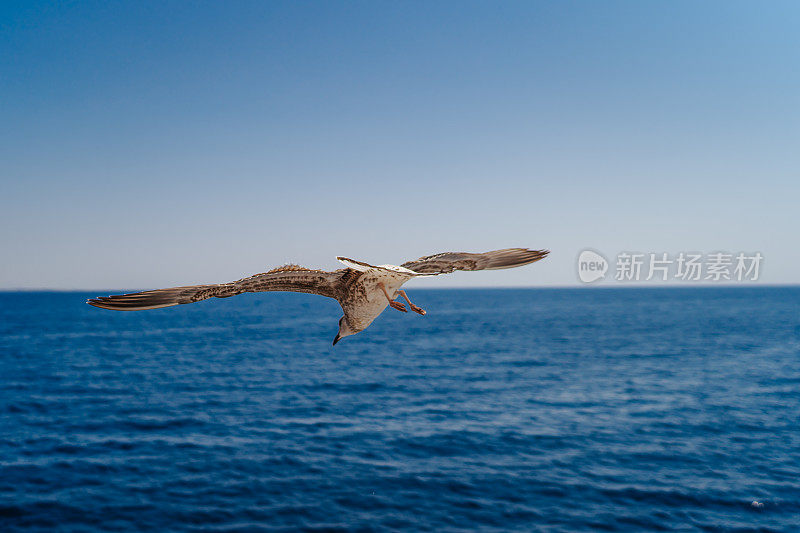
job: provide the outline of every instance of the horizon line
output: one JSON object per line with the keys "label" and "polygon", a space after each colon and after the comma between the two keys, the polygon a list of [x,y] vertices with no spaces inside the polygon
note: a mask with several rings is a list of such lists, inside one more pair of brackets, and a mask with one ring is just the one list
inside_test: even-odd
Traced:
{"label": "horizon line", "polygon": [[[612,289],[641,289],[712,288],[800,288],[800,283],[759,283],[755,282],[745,283],[738,282],[718,283],[666,283],[656,284],[644,282],[634,283],[576,284],[562,284],[527,286],[496,286],[416,287],[412,290],[524,290],[599,289],[603,290]],[[140,292],[153,289],[144,288],[134,289],[95,289],[73,288],[0,288],[0,293],[12,293],[59,292],[68,293],[107,292],[112,294],[131,293]],[[290,293],[294,291],[262,291],[266,292],[285,292]]]}

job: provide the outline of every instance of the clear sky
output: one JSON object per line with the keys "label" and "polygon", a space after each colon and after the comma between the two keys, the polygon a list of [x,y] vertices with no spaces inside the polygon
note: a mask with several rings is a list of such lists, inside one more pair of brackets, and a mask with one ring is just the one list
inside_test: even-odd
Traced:
{"label": "clear sky", "polygon": [[332,269],[339,254],[375,263],[397,263],[433,252],[526,246],[553,250],[550,258],[530,268],[425,279],[424,286],[533,286],[578,284],[574,260],[584,247],[604,252],[759,251],[764,255],[762,282],[800,283],[800,3],[796,2],[104,2],[23,2],[0,3],[0,288],[142,288],[231,280],[287,262]]}

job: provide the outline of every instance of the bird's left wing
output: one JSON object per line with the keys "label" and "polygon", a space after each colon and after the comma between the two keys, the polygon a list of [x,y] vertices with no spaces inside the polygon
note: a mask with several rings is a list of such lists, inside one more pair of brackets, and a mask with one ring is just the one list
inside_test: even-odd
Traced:
{"label": "bird's left wing", "polygon": [[96,307],[114,310],[138,310],[153,309],[197,302],[213,297],[224,298],[248,292],[284,291],[309,293],[338,299],[342,284],[342,280],[346,270],[342,269],[332,272],[313,270],[293,265],[288,265],[230,283],[177,287],[90,299],[87,303]]}
{"label": "bird's left wing", "polygon": [[534,250],[523,248],[510,248],[482,253],[448,252],[422,257],[416,260],[407,262],[401,266],[417,273],[432,275],[450,273],[457,270],[466,271],[507,269],[526,265],[540,260],[547,256],[549,250]]}

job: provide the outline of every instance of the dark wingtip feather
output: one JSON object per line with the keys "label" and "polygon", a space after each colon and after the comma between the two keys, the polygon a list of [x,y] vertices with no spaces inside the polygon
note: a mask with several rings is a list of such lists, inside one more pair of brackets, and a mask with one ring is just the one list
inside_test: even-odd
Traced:
{"label": "dark wingtip feather", "polygon": [[96,298],[88,299],[86,303],[98,308],[110,310],[119,310],[124,311],[153,309],[172,306],[179,304],[175,289],[163,289],[165,290],[151,291],[119,295],[105,296],[101,296]]}
{"label": "dark wingtip feather", "polygon": [[494,270],[518,267],[526,265],[540,260],[547,256],[549,250],[535,250],[527,248],[507,248],[509,249],[497,250],[492,252],[488,252],[482,255],[488,260],[483,268],[490,270]]}

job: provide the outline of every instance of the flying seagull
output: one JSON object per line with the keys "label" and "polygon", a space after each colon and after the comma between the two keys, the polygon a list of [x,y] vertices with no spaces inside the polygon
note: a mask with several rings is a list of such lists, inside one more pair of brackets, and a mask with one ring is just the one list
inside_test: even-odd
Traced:
{"label": "flying seagull", "polygon": [[146,310],[196,302],[214,297],[223,298],[249,292],[286,291],[316,294],[336,299],[342,307],[344,315],[339,321],[339,331],[333,341],[334,346],[341,338],[363,331],[389,306],[402,312],[407,312],[406,306],[396,299],[401,296],[415,313],[425,315],[426,311],[412,303],[401,287],[406,281],[416,277],[451,273],[457,271],[496,270],[523,266],[543,259],[550,251],[519,248],[510,248],[482,253],[448,252],[423,257],[400,265],[374,265],[343,257],[336,258],[348,268],[330,272],[305,268],[297,265],[287,265],[229,283],[177,287],[90,299],[86,303],[99,308],[114,310]]}

